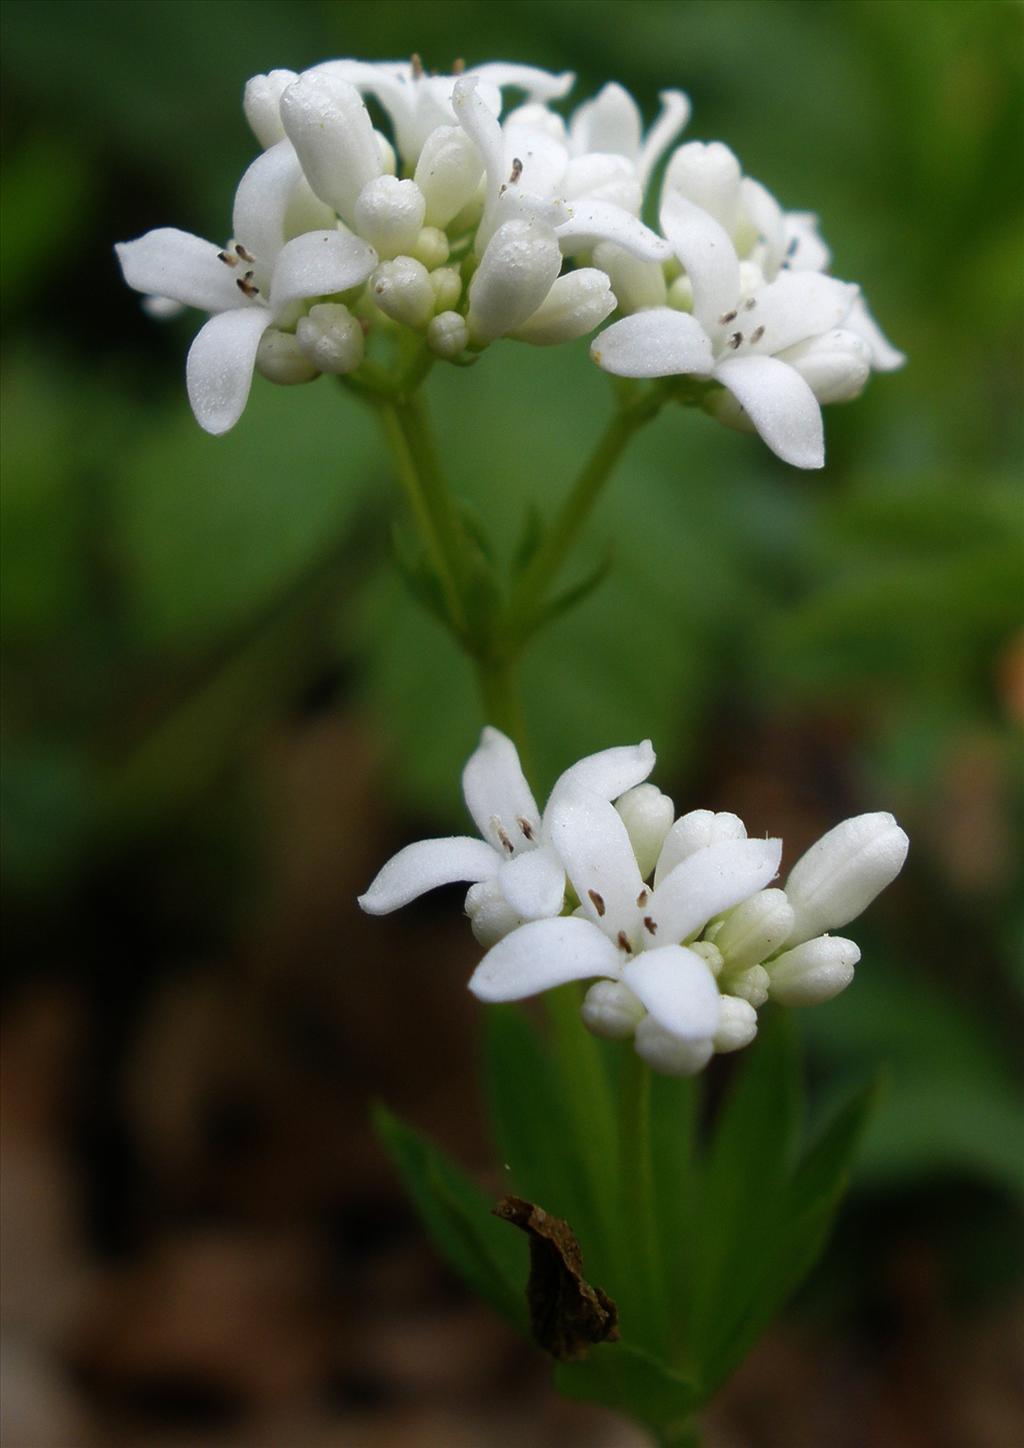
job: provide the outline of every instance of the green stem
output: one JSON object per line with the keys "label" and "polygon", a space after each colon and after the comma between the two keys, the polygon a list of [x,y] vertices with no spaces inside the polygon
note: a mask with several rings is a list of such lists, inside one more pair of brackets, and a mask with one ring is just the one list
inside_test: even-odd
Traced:
{"label": "green stem", "polygon": [[652,387],[636,395],[616,412],[579,474],[536,552],[522,575],[510,601],[508,617],[512,637],[522,637],[528,632],[580,530],[627,445],[637,431],[657,414],[668,395],[661,387]]}
{"label": "green stem", "polygon": [[465,544],[462,526],[454,500],[445,482],[434,447],[421,397],[415,394],[407,397],[398,396],[382,401],[378,404],[401,484],[418,530],[436,573],[444,598],[450,624],[457,635],[464,636],[467,624],[463,593],[465,570]]}
{"label": "green stem", "polygon": [[651,1151],[651,1074],[647,1065],[633,1050],[625,1049],[622,1054],[622,1064],[619,1082],[619,1163],[621,1240],[628,1245],[630,1260],[628,1264],[629,1298],[636,1316],[635,1324],[624,1324],[627,1335],[647,1341],[654,1348],[664,1348],[665,1334],[663,1311],[665,1296],[659,1277]]}
{"label": "green stem", "polygon": [[517,660],[509,656],[473,655],[478,688],[486,722],[500,729],[512,739],[517,748],[524,773],[530,779],[532,772],[529,756],[525,716],[522,701]]}

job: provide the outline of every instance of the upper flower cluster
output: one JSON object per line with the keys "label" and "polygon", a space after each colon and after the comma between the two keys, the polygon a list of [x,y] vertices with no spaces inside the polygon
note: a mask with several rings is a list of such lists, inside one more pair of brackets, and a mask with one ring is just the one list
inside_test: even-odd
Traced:
{"label": "upper flower cluster", "polygon": [[[169,304],[193,305],[212,314],[188,354],[189,397],[200,425],[216,434],[231,428],[245,407],[254,368],[278,383],[301,382],[328,371],[366,382],[419,356],[463,362],[501,336],[544,346],[584,336],[617,311],[620,317],[593,343],[593,357],[609,372],[634,378],[690,374],[708,384],[702,400],[725,422],[755,427],[777,454],[800,466],[818,466],[823,457],[819,403],[854,396],[872,368],[890,369],[903,361],[872,323],[855,287],[824,276],[829,254],[807,213],[785,213],[722,145],[683,144],[669,156],[660,192],[660,234],[639,219],[653,178],[689,117],[689,100],[679,91],[663,92],[659,117],[645,134],[638,105],[620,85],[609,84],[565,119],[551,107],[565,96],[575,77],[499,61],[449,75],[428,75],[415,57],[408,63],[326,62],[302,73],[280,70],[252,78],[245,90],[245,114],[265,152],[246,170],[235,197],[231,240],[222,248],[174,228],[161,228],[116,248],[127,283],[167,309]],[[377,130],[366,99],[388,118],[390,135]],[[504,108],[508,91],[520,93],[522,104]]]}
{"label": "upper flower cluster", "polygon": [[583,1000],[582,1019],[593,1033],[615,1039],[634,1038],[636,1050],[656,1071],[688,1075],[703,1068],[713,1053],[741,1049],[757,1035],[757,1010],[770,998],[788,1006],[830,1000],[851,981],[860,953],[853,941],[828,933],[854,919],[901,870],[908,838],[889,813],[872,813],[849,819],[826,834],[792,868],[783,888],[771,887],[781,861],[781,839],[750,839],[740,818],[698,809],[675,819],[672,801],[646,780],[655,762],[650,744],[608,750],[582,760],[560,777],[542,814],[538,810],[510,740],[489,727],[463,773],[464,797],[483,838],[455,837],[411,844],[386,864],[358,903],[370,914],[386,914],[440,884],[471,881],[465,905],[474,933],[488,949],[469,984],[481,1001],[514,1001],[574,980],[596,979]]}

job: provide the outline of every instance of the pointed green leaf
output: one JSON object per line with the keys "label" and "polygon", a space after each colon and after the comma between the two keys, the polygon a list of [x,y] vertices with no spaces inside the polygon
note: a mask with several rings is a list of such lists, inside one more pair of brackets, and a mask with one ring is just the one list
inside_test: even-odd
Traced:
{"label": "pointed green leaf", "polygon": [[527,636],[548,623],[564,614],[582,602],[593,593],[608,576],[614,557],[610,548],[601,561],[578,582],[558,593],[535,614],[531,619],[526,632]]}
{"label": "pointed green leaf", "polygon": [[698,1400],[698,1394],[693,1383],[666,1363],[623,1341],[601,1345],[591,1350],[584,1361],[560,1364],[555,1371],[555,1384],[559,1391],[569,1397],[598,1403],[644,1424],[661,1433],[688,1420]]}
{"label": "pointed green leaf", "polygon": [[431,1142],[417,1133],[380,1105],[373,1114],[377,1133],[442,1255],[472,1291],[491,1305],[522,1332],[528,1332],[525,1292],[528,1269],[526,1242],[491,1214],[492,1200]]}

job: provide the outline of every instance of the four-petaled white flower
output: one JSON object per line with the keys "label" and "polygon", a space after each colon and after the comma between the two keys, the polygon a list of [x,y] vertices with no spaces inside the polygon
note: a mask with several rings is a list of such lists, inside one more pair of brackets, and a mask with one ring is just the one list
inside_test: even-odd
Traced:
{"label": "four-petaled white flower", "polygon": [[465,905],[480,943],[490,944],[525,922],[559,914],[563,907],[566,874],[559,854],[552,845],[551,822],[558,799],[576,787],[588,788],[597,798],[614,799],[647,778],[656,761],[650,742],[605,750],[580,761],[564,773],[556,783],[542,815],[522,771],[515,745],[502,732],[488,726],[462,774],[465,802],[481,837],[458,836],[411,843],[385,864],[358,903],[365,912],[376,915],[389,913],[437,886],[458,882],[473,882]]}

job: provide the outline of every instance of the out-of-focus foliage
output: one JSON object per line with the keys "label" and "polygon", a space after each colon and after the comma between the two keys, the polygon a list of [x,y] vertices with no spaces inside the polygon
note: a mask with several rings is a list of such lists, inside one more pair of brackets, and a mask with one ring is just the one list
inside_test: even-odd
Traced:
{"label": "out-of-focus foliage", "polygon": [[[690,137],[724,139],[787,206],[818,210],[838,274],[862,282],[877,317],[911,362],[849,407],[827,409],[828,466],[822,476],[790,472],[757,443],[683,411],[661,418],[624,461],[575,563],[579,577],[612,547],[616,562],[608,580],[541,640],[526,668],[527,710],[543,787],[568,759],[650,733],[683,804],[705,804],[734,756],[797,729],[839,738],[826,766],[789,767],[804,806],[826,816],[891,805],[914,839],[911,865],[869,942],[855,990],[806,1020],[814,1057],[862,1070],[888,1059],[893,1085],[867,1145],[866,1169],[875,1183],[913,1185],[948,1172],[1022,1189],[1011,1048],[1024,1008],[1021,973],[1005,964],[1022,932],[1011,910],[1024,643],[1020,631],[1021,8],[988,0],[730,0],[535,0],[260,1],[9,0],[5,9],[3,642],[5,654],[4,853],[19,971],[44,970],[72,954],[61,913],[100,862],[128,857],[141,840],[187,854],[197,840],[246,829],[246,759],[264,727],[316,693],[355,703],[383,738],[389,803],[459,828],[455,782],[480,722],[466,667],[388,568],[393,491],[373,421],[325,378],[308,388],[276,389],[260,381],[240,427],[216,442],[193,425],[181,382],[191,322],[152,323],[118,280],[111,244],[162,223],[224,237],[235,181],[255,151],[238,104],[248,74],[344,54],[383,57],[418,50],[432,66],[499,55],[579,71],[577,98],[620,78],[652,115],[659,87],[682,85],[695,102]],[[581,347],[556,352],[496,346],[469,372],[437,368],[427,387],[453,478],[507,556],[531,504],[546,510],[600,428],[607,386]]]}

